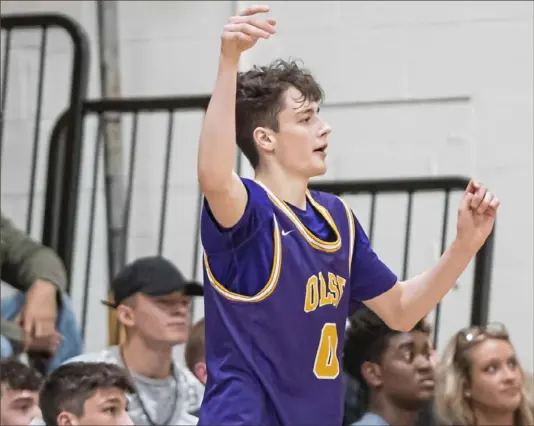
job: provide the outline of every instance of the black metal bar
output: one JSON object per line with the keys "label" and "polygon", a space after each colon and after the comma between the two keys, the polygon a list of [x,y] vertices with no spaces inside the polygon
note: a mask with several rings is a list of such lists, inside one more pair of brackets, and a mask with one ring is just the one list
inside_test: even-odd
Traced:
{"label": "black metal bar", "polygon": [[128,184],[127,188],[123,219],[124,229],[123,249],[122,250],[123,259],[121,261],[122,265],[126,264],[128,257],[127,248],[128,250],[129,232],[130,220],[131,214],[130,214],[133,195],[133,191],[134,173],[136,161],[137,147],[138,114],[134,112],[132,119],[131,143],[130,158],[128,172]]}
{"label": "black metal bar", "polygon": [[170,168],[172,151],[172,140],[174,124],[174,117],[173,110],[169,110],[168,127],[166,146],[166,151],[164,175],[164,180],[162,194],[160,227],[159,231],[158,254],[162,256],[164,241],[164,236],[166,220],[167,203],[170,172]]}
{"label": "black metal bar", "polygon": [[85,265],[84,284],[83,290],[84,292],[82,310],[81,328],[82,340],[84,340],[88,317],[88,311],[90,280],[91,275],[92,257],[93,246],[95,230],[94,228],[94,224],[96,212],[96,198],[98,187],[98,176],[100,161],[100,152],[102,144],[102,137],[103,130],[102,117],[98,116],[98,125],[93,158],[93,166],[91,170],[93,170],[92,187],[90,206],[88,229],[88,235],[87,252]]}
{"label": "black metal bar", "polygon": [[387,193],[394,193],[416,191],[414,192],[453,190],[465,189],[469,180],[463,177],[452,176],[450,177],[441,177],[437,178],[431,177],[420,177],[397,179],[380,179],[349,181],[321,181],[310,184],[310,188],[315,190],[333,193],[337,195],[343,194],[374,193],[372,192]]}
{"label": "black metal bar", "polygon": [[84,108],[86,112],[94,113],[105,112],[122,112],[124,113],[156,111],[182,110],[191,109],[206,109],[210,100],[210,96],[192,96],[185,98],[169,97],[153,98],[155,97],[137,98],[105,99],[95,100],[89,100],[84,103]]}
{"label": "black metal bar", "polygon": [[[4,15],[0,20],[0,25],[4,30],[51,28],[63,29],[68,35],[73,45],[73,62],[70,95],[67,110],[61,115],[56,124],[68,127],[53,130],[50,145],[47,178],[49,184],[46,189],[44,218],[42,238],[43,243],[56,251],[65,263],[70,281],[72,270],[72,260],[75,241],[79,175],[81,169],[82,147],[81,139],[82,135],[82,104],[85,99],[88,85],[89,61],[89,43],[87,35],[81,26],[74,20],[64,15],[55,13],[42,13],[40,14],[20,14]],[[53,140],[54,136],[66,140]],[[50,166],[55,166],[57,170],[50,170]]]}
{"label": "black metal bar", "polygon": [[34,136],[32,152],[32,160],[30,180],[28,211],[26,229],[28,234],[30,234],[32,229],[33,209],[35,189],[35,179],[37,167],[39,147],[39,142],[41,123],[42,101],[44,77],[47,40],[47,28],[43,26],[41,36],[39,62],[37,92],[36,109],[34,127]]}
{"label": "black metal bar", "polygon": [[408,194],[407,215],[406,219],[405,238],[404,250],[403,259],[402,279],[405,280],[407,279],[408,268],[409,262],[409,256],[411,236],[412,211],[413,203],[413,193],[411,190]]}
{"label": "black metal bar", "polygon": [[[65,178],[63,172],[62,166],[64,162],[65,150],[65,132],[68,125],[69,116],[64,112],[56,121],[51,134],[48,156],[46,191],[44,215],[43,228],[43,239],[49,247],[54,248],[58,247],[59,234],[59,229],[56,225],[61,214],[61,210],[62,206],[58,194],[62,193]],[[67,281],[67,292],[70,292],[70,280]]]}
{"label": "black metal bar", "polygon": [[369,240],[372,246],[373,241],[375,224],[376,206],[376,196],[377,196],[376,192],[373,192],[371,196],[370,214],[369,233]]}
{"label": "black metal bar", "polygon": [[471,316],[471,325],[483,326],[488,323],[489,313],[489,306],[491,287],[491,279],[495,238],[495,224],[492,232],[482,247],[477,254],[475,266]]}
{"label": "black metal bar", "polygon": [[[441,255],[445,252],[446,247],[448,228],[449,207],[450,197],[450,192],[448,189],[445,193],[445,197],[443,215],[442,221],[441,240],[440,253]],[[441,311],[441,301],[436,307],[435,313],[433,343],[436,350],[438,344],[438,332],[440,327]]]}
{"label": "black metal bar", "polygon": [[[5,108],[7,97],[7,86],[9,71],[9,64],[11,45],[11,39],[12,32],[8,29],[6,32],[5,48],[4,53],[4,57],[2,60],[3,68],[2,66],[1,99],[0,124],[0,158],[1,160],[3,149],[3,138],[4,120]],[[0,21],[1,24],[1,18]]]}

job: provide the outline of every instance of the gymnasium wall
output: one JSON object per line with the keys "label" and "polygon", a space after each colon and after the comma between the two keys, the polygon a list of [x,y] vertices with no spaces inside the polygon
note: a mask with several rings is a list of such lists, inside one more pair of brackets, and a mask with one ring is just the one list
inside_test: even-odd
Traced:
{"label": "gymnasium wall", "polygon": [[[533,3],[525,1],[491,2],[344,2],[322,2],[271,2],[272,13],[278,20],[278,35],[268,42],[261,42],[243,58],[243,67],[265,63],[277,57],[302,59],[323,85],[327,95],[324,115],[334,128],[329,149],[327,179],[455,175],[475,176],[489,186],[503,201],[497,225],[490,318],[508,325],[523,361],[530,366],[534,361],[533,256]],[[120,1],[119,6],[121,81],[122,96],[156,96],[206,94],[213,88],[218,58],[220,32],[236,2]],[[23,226],[26,212],[27,182],[18,174],[29,165],[31,142],[28,135],[34,113],[32,103],[35,95],[38,34],[15,37],[5,129],[2,176],[2,209]],[[196,193],[196,148],[202,114],[195,112],[176,114],[168,220],[164,253],[191,275]],[[99,197],[96,228],[90,232],[87,225],[91,187],[91,160],[95,137],[95,121],[87,122],[73,298],[76,306],[80,307],[88,233],[97,235],[93,249],[87,350],[97,350],[107,343],[106,311],[99,301],[106,296],[107,278],[103,179],[98,183]],[[166,115],[155,115],[140,118],[138,164],[136,173],[129,258],[156,252]],[[90,97],[100,97],[95,1],[2,1],[2,13],[52,11],[64,13],[82,23],[90,38],[92,50]],[[409,268],[412,275],[434,263],[438,256],[442,198],[427,196],[415,205],[413,248]],[[400,274],[405,209],[403,197],[390,197],[379,200],[375,249]],[[51,61],[47,69],[48,82],[41,130],[42,140],[47,140],[52,125],[66,99],[68,75],[64,65],[70,49],[64,36],[55,33],[50,40]],[[445,300],[440,344],[469,319],[470,280],[464,276]],[[365,226],[368,199],[349,200]],[[123,137],[128,152],[131,120],[125,118]],[[39,237],[41,228],[38,220],[31,232]],[[201,316],[202,305],[196,304],[196,317]],[[40,204],[35,208],[39,218],[42,212]],[[44,166],[37,171],[44,177]]]}

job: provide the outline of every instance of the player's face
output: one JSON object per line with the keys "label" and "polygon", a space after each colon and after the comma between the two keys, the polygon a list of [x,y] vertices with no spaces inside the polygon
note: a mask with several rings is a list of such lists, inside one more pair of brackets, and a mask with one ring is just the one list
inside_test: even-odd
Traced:
{"label": "player's face", "polygon": [[95,392],[90,398],[85,401],[83,409],[83,413],[80,417],[68,412],[63,412],[58,415],[58,422],[59,426],[116,426],[123,425],[128,426],[134,424],[127,412],[127,399],[123,391],[117,388],[113,388],[101,389]]}
{"label": "player's face", "polygon": [[319,117],[319,103],[303,100],[301,92],[294,87],[290,87],[283,96],[283,106],[278,116],[279,130],[275,135],[274,155],[281,166],[292,174],[308,178],[324,174],[326,170],[326,160],[328,139],[331,129],[327,123]]}
{"label": "player's face", "polygon": [[40,416],[40,411],[38,403],[38,392],[26,390],[13,390],[4,384],[2,384],[1,387],[0,412],[0,425],[21,426],[26,426],[35,418]]}
{"label": "player's face", "polygon": [[434,371],[431,358],[431,348],[428,334],[420,331],[413,331],[409,333],[400,333],[390,338],[388,347],[384,355],[381,367],[382,373],[382,390],[395,405],[411,410],[418,410],[422,403],[433,398],[434,390]]}
{"label": "player's face", "polygon": [[524,378],[513,347],[507,340],[489,338],[470,349],[471,371],[469,385],[466,390],[473,404],[485,407],[492,407],[501,411],[514,411],[521,405]]}
{"label": "player's face", "polygon": [[138,294],[134,310],[136,330],[146,338],[153,341],[173,345],[185,343],[188,337],[190,322],[191,298],[182,294],[181,292],[175,292],[168,295],[155,297],[142,294]]}

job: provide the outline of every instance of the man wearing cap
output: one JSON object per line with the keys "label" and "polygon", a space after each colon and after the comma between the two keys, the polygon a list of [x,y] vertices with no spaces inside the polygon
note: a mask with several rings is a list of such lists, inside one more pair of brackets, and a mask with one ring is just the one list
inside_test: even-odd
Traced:
{"label": "man wearing cap", "polygon": [[187,342],[191,317],[191,296],[203,296],[203,288],[199,283],[187,281],[176,267],[162,256],[139,258],[124,268],[111,283],[115,303],[102,302],[117,310],[117,319],[125,329],[125,340],[121,345],[110,347],[101,352],[80,355],[68,361],[102,362],[115,363],[122,366],[131,374],[137,389],[137,394],[132,397],[129,403],[128,413],[135,424],[152,425],[195,425],[198,419],[190,414],[199,407],[201,400],[198,386],[187,369],[173,360],[173,346]]}

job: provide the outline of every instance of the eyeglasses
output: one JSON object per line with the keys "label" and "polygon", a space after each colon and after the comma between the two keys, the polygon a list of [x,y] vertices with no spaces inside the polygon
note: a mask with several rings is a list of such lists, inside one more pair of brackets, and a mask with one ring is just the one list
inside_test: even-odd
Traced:
{"label": "eyeglasses", "polygon": [[463,329],[458,332],[456,337],[458,345],[466,345],[476,343],[481,341],[488,337],[503,338],[508,339],[509,335],[507,330],[503,323],[496,322],[487,324],[486,326],[478,326],[468,327]]}

